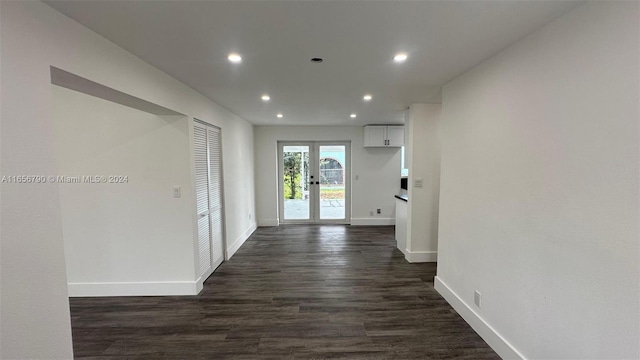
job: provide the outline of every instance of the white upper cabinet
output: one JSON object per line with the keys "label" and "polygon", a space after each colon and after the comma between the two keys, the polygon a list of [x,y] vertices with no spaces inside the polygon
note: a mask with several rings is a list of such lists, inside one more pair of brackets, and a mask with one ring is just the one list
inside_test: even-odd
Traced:
{"label": "white upper cabinet", "polygon": [[394,147],[400,147],[404,146],[404,126],[387,126],[387,133],[386,137],[387,139],[387,146]]}
{"label": "white upper cabinet", "polygon": [[400,125],[370,125],[364,127],[364,147],[400,147],[404,146],[404,126]]}
{"label": "white upper cabinet", "polygon": [[386,146],[386,134],[387,126],[364,126],[364,147],[382,147]]}

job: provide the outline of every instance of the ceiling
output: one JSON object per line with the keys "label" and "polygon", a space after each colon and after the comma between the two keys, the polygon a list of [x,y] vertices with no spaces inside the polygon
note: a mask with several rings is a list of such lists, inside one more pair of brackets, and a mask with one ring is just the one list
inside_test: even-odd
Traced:
{"label": "ceiling", "polygon": [[[578,5],[576,1],[233,1],[139,1],[45,1],[51,6],[124,48],[252,123],[258,125],[356,125],[403,122],[403,110],[413,103],[439,103],[441,86],[472,67]],[[405,63],[397,64],[392,59],[397,52],[406,52],[409,57]],[[241,64],[232,64],[226,58],[233,51],[243,56]],[[325,60],[320,65],[309,60],[319,56]],[[373,98],[369,103],[362,100],[364,94],[371,94]],[[261,100],[262,94],[268,94],[272,99],[266,103]],[[350,118],[351,113],[358,114],[355,119]]]}

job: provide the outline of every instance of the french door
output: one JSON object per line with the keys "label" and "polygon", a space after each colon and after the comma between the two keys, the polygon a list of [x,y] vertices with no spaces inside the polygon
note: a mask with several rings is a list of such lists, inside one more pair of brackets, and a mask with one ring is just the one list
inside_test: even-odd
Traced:
{"label": "french door", "polygon": [[194,148],[195,170],[196,202],[199,260],[199,276],[206,278],[223,262],[224,258],[222,178],[221,132],[219,128],[194,120]]}
{"label": "french door", "polygon": [[281,223],[350,223],[350,142],[278,142],[279,173],[279,217]]}

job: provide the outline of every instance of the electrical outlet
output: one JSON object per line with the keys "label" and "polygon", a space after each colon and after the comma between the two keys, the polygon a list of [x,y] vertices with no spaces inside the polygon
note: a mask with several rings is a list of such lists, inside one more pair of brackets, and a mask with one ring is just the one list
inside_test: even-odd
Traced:
{"label": "electrical outlet", "polygon": [[481,294],[480,292],[476,290],[474,293],[474,302],[480,309],[481,305]]}
{"label": "electrical outlet", "polygon": [[370,211],[370,216],[374,216],[374,211]]}
{"label": "electrical outlet", "polygon": [[379,216],[381,214],[381,210],[379,207],[376,211],[376,212]]}
{"label": "electrical outlet", "polygon": [[249,220],[253,219],[252,218],[252,216],[250,212],[248,215]]}
{"label": "electrical outlet", "polygon": [[179,186],[174,186],[173,189],[173,197],[176,198],[180,198],[181,196],[181,187]]}
{"label": "electrical outlet", "polygon": [[355,176],[355,180],[359,180],[359,175],[356,174]]}

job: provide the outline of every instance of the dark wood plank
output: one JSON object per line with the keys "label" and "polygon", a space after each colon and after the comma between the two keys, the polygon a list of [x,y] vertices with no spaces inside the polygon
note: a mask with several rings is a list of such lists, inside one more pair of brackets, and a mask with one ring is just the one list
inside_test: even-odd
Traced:
{"label": "dark wood plank", "polygon": [[83,298],[70,299],[75,356],[79,359],[394,359],[500,359],[432,287],[437,264],[409,264],[395,247],[394,227],[380,227],[319,225],[315,226],[284,226],[258,229],[229,262],[224,263],[205,283],[203,292],[199,296]]}

